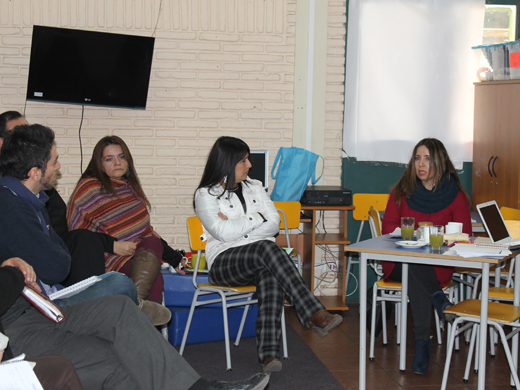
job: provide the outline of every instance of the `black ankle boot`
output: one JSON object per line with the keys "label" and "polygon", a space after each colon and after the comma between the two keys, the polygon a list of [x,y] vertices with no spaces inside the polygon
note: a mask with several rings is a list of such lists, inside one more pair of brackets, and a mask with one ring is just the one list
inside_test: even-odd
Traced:
{"label": "black ankle boot", "polygon": [[412,365],[412,372],[419,374],[424,374],[428,371],[429,363],[431,352],[432,338],[426,341],[422,340],[415,341],[415,350],[414,359]]}
{"label": "black ankle boot", "polygon": [[432,296],[431,301],[440,319],[444,321],[452,319],[447,319],[444,313],[444,310],[454,305],[447,299],[447,298],[443,291],[436,291]]}

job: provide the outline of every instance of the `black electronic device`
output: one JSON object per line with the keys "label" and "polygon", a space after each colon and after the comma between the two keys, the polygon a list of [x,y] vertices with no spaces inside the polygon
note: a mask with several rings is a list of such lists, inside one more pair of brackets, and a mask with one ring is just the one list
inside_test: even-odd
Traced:
{"label": "black electronic device", "polygon": [[268,190],[268,184],[269,172],[268,168],[269,160],[269,151],[265,150],[250,150],[249,159],[252,166],[249,171],[248,176],[252,179],[260,180],[263,186],[266,191]]}
{"label": "black electronic device", "polygon": [[41,26],[34,25],[33,31],[26,99],[36,101],[107,106],[140,109],[146,109],[146,104],[151,70],[155,38],[111,33]]}
{"label": "black electronic device", "polygon": [[344,205],[352,205],[352,191],[339,186],[308,186],[303,195],[300,201],[302,204],[311,205],[329,205],[333,206]]}

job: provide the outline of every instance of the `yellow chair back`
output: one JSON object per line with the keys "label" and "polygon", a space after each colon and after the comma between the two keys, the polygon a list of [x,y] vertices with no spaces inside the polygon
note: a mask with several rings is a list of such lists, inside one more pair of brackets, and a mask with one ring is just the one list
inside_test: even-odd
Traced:
{"label": "yellow chair back", "polygon": [[380,211],[384,211],[388,202],[389,194],[377,194],[357,193],[353,195],[353,205],[355,206],[355,210],[353,212],[353,218],[359,221],[363,220],[368,221],[369,212],[371,205],[374,210]]}
{"label": "yellow chair back", "polygon": [[512,208],[506,207],[502,207],[501,206],[500,211],[504,220],[520,220],[520,210]]}
{"label": "yellow chair back", "polygon": [[[301,203],[297,201],[275,201],[274,204],[276,208],[284,211],[286,217],[287,223],[287,229],[298,229],[300,224],[301,207]],[[279,212],[281,220],[280,225],[281,230],[285,229],[285,226],[282,213]]]}
{"label": "yellow chair back", "polygon": [[374,225],[376,230],[377,236],[381,236],[382,234],[382,225],[379,211],[370,206],[369,215],[373,220],[374,221]]}
{"label": "yellow chair back", "polygon": [[196,216],[192,216],[187,219],[188,235],[191,249],[195,251],[204,250],[206,245],[206,242],[202,240],[203,228],[200,219]]}
{"label": "yellow chair back", "polygon": [[506,225],[509,231],[511,237],[515,239],[520,238],[520,220],[505,220]]}

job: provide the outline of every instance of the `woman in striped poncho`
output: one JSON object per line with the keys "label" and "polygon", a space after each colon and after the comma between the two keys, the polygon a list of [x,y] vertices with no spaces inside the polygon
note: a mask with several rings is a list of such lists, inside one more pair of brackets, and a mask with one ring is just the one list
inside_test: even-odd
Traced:
{"label": "woman in striped poncho", "polygon": [[178,269],[182,256],[167,245],[154,230],[150,223],[150,216],[148,211],[150,204],[141,186],[130,151],[124,141],[116,136],[108,136],[101,139],[94,148],[92,158],[87,168],[81,177],[69,201],[68,214],[67,218],[70,229],[86,229],[111,235],[121,241],[130,241],[136,244],[134,255],[124,256],[105,252],[105,271],[119,271],[131,277],[137,287],[138,299],[142,300],[147,299],[157,302],[161,302],[163,289],[163,279],[160,272],[161,258]]}

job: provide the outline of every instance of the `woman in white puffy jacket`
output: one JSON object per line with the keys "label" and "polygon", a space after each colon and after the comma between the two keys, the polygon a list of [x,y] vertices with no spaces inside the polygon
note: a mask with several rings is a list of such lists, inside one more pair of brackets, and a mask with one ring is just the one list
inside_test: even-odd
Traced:
{"label": "woman in white puffy jacket", "polygon": [[280,218],[272,202],[259,181],[247,177],[251,165],[249,158],[250,149],[244,141],[231,137],[220,137],[213,146],[210,152],[201,181],[195,193],[194,202],[195,208],[204,228],[206,242],[206,258],[212,281],[219,284],[234,286],[253,284],[257,287],[257,294],[259,310],[256,325],[256,333],[258,356],[264,371],[268,373],[281,371],[282,367],[279,357],[279,342],[281,330],[281,316],[285,294],[293,302],[300,320],[306,326],[311,326],[323,335],[342,321],[342,316],[329,314],[320,302],[309,290],[287,253],[275,243],[274,236],[279,232]]}

